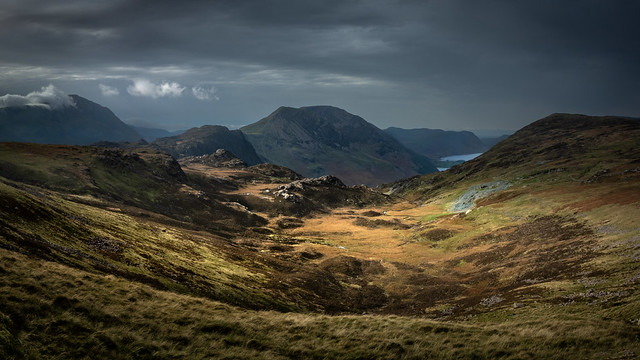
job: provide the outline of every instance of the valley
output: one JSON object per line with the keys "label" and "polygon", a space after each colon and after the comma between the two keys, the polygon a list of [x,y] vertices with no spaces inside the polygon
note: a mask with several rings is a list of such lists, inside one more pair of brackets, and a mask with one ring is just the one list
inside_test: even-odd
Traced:
{"label": "valley", "polygon": [[421,175],[371,188],[346,185],[332,175],[309,179],[279,165],[249,165],[222,152],[207,156],[172,157],[149,144],[129,149],[10,143],[0,143],[0,352],[4,358],[81,358],[89,356],[151,358],[441,358],[636,358],[640,352],[640,162],[640,123],[631,119],[555,114],[527,126],[478,157],[440,173]]}

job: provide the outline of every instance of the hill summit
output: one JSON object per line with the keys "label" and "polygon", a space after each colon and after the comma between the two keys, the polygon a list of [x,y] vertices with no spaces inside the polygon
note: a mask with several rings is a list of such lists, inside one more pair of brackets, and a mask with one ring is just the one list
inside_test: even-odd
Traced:
{"label": "hill summit", "polygon": [[251,144],[246,139],[242,132],[238,130],[230,130],[224,126],[214,125],[206,125],[190,129],[179,135],[156,139],[153,144],[177,158],[192,156],[200,156],[214,154],[219,149],[224,149],[231,152],[249,165],[253,165],[262,163]]}
{"label": "hill summit", "polygon": [[316,177],[329,174],[336,176],[348,184],[360,184],[375,185],[411,176],[437,171],[434,165],[425,157],[414,153],[407,149],[392,137],[360,117],[338,108],[329,106],[313,106],[299,108],[281,107],[268,116],[257,122],[240,129],[255,148],[258,154],[269,162],[288,167],[308,177]]}

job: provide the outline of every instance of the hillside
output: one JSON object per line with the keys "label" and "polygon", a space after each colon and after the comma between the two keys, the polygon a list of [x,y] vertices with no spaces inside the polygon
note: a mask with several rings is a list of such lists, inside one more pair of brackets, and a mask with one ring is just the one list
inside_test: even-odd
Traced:
{"label": "hillside", "polygon": [[197,156],[213,154],[219,149],[224,149],[231,152],[251,166],[263,162],[256,153],[252,145],[247,140],[242,132],[238,130],[230,130],[224,126],[212,125],[207,125],[197,128],[192,128],[181,134],[174,136],[159,138],[152,143],[176,158],[180,158],[188,156]]}
{"label": "hillside", "polygon": [[107,357],[170,358],[465,358],[634,359],[640,352],[640,252],[640,122],[636,119],[555,114],[528,125],[477,158],[441,173],[418,176],[385,185],[378,190],[346,185],[332,175],[306,180],[290,170],[275,165],[237,166],[229,154],[181,159],[179,167],[171,157],[148,146],[126,150],[26,144],[0,144],[0,356],[4,358]]}
{"label": "hillside", "polygon": [[484,151],[489,148],[475,135],[471,132],[467,131],[448,131],[437,129],[428,129],[424,128],[416,129],[404,129],[393,127],[383,130],[388,134],[392,136],[407,148],[419,154],[427,157],[433,160],[452,155],[479,153]]}
{"label": "hillside", "polygon": [[0,108],[0,141],[32,142],[36,143],[53,144],[88,145],[100,141],[136,141],[142,138],[136,131],[121,121],[107,108],[76,95],[70,95],[72,105],[53,108],[42,106],[16,106]]}
{"label": "hillside", "polygon": [[427,159],[408,150],[390,136],[361,118],[338,108],[327,106],[295,108],[281,107],[265,118],[255,123],[240,129],[261,156],[269,162],[287,167],[307,177],[314,177],[331,174],[338,177],[347,184],[361,184],[374,185],[415,175],[437,171],[432,163]]}
{"label": "hillside", "polygon": [[640,120],[618,117],[598,117],[570,114],[553,114],[523,128],[478,157],[455,167],[444,173],[404,180],[392,185],[395,190],[399,190],[409,196],[433,196],[441,187],[450,192],[451,186],[460,182],[466,183],[489,178],[510,181],[528,181],[537,186],[551,182],[557,184],[565,183],[574,184],[623,180],[636,175],[637,162],[640,157],[640,149],[637,135],[640,131]]}

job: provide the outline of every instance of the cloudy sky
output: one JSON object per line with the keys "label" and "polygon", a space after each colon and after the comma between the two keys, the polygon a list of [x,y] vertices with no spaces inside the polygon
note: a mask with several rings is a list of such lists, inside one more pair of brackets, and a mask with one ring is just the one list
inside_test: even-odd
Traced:
{"label": "cloudy sky", "polygon": [[268,0],[205,0],[183,1],[137,0],[0,0],[0,94],[28,95],[52,84],[56,91],[77,94],[111,108],[124,122],[173,130],[208,124],[220,124],[235,127],[255,122],[280,106],[334,105],[358,115],[380,127],[431,128],[484,130],[513,130],[554,112],[640,116],[640,1],[630,0],[532,0],[326,0],[322,1]]}

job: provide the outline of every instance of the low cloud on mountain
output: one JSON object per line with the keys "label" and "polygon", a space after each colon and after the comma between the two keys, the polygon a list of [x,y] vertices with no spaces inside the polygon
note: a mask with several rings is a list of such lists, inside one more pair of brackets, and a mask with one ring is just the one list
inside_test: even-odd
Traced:
{"label": "low cloud on mountain", "polygon": [[75,106],[73,99],[50,83],[48,86],[42,87],[40,91],[33,91],[25,96],[13,94],[7,94],[3,96],[0,96],[0,108],[26,106],[38,106],[53,109],[58,109],[71,106]]}

